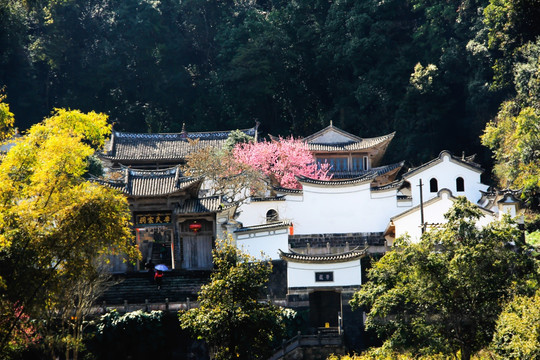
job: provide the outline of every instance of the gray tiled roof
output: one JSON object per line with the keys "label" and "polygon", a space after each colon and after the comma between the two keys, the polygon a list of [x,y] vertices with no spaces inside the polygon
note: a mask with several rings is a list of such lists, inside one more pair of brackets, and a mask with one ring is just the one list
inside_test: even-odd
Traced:
{"label": "gray tiled roof", "polygon": [[286,227],[291,226],[291,222],[287,221],[278,221],[280,222],[275,222],[264,224],[245,227],[240,228],[234,231],[236,233],[252,231],[267,230]]}
{"label": "gray tiled roof", "polygon": [[301,183],[305,183],[321,185],[334,186],[338,186],[356,184],[370,181],[379,176],[403,166],[404,162],[396,163],[371,169],[366,171],[358,172],[358,176],[353,178],[333,180],[318,180],[312,179],[302,176],[298,176],[297,178]]}
{"label": "gray tiled roof", "polygon": [[202,178],[183,177],[178,167],[161,170],[137,170],[125,168],[120,171],[123,175],[123,178],[116,180],[97,180],[98,182],[119,190],[129,196],[148,197],[162,196],[174,193],[180,190],[185,189],[202,181]]}
{"label": "gray tiled roof", "polygon": [[444,154],[448,154],[451,159],[464,165],[478,172],[482,172],[483,170],[480,164],[474,162],[475,155],[469,156],[467,157],[463,156],[461,157],[455,156],[450,152],[446,150],[442,150],[438,157],[419,166],[414,168],[409,169],[409,171],[403,174],[403,178],[407,178],[421,170],[427,168],[436,164],[442,162],[443,156]]}
{"label": "gray tiled roof", "polygon": [[370,173],[354,178],[349,179],[331,180],[321,180],[313,179],[303,176],[296,176],[297,180],[301,183],[305,183],[309,184],[330,186],[339,186],[357,184],[368,182],[372,180],[375,176],[371,173]]}
{"label": "gray tiled roof", "polygon": [[367,149],[381,144],[389,143],[393,138],[396,132],[382,136],[371,138],[363,138],[358,141],[352,141],[344,143],[336,143],[330,144],[326,143],[322,144],[308,142],[308,146],[309,150],[318,152],[319,151],[326,151],[330,152],[341,151],[351,151]]}
{"label": "gray tiled roof", "polygon": [[371,188],[371,191],[387,191],[385,190],[400,188],[403,184],[403,180],[397,180],[390,183],[380,186],[376,186]]}
{"label": "gray tiled roof", "polygon": [[[107,159],[119,161],[147,161],[151,160],[164,161],[175,161],[180,162],[189,154],[202,148],[210,147],[222,147],[231,131],[205,132],[165,133],[152,134],[136,133],[127,133],[114,131],[106,151],[102,156]],[[254,136],[256,132],[256,128],[240,130],[248,135]]]}
{"label": "gray tiled roof", "polygon": [[480,191],[482,195],[480,200],[478,202],[479,204],[486,203],[482,207],[489,209],[493,207],[496,203],[505,202],[521,202],[519,200],[522,190],[513,190],[508,188],[506,189],[499,189],[491,188],[486,191]]}
{"label": "gray tiled roof", "polygon": [[228,206],[223,206],[223,204],[220,196],[213,196],[211,197],[195,199],[188,199],[181,205],[176,209],[176,214],[191,214],[198,213],[196,214],[217,212],[226,208]]}
{"label": "gray tiled roof", "polygon": [[280,186],[276,186],[272,188],[277,192],[281,193],[298,194],[302,194],[302,189],[293,189],[285,188]]}
{"label": "gray tiled roof", "polygon": [[271,197],[252,197],[251,200],[253,202],[257,202],[274,201],[284,201],[287,199],[283,196],[273,196]]}
{"label": "gray tiled roof", "polygon": [[367,251],[367,247],[359,251],[359,248],[356,248],[350,251],[338,254],[317,255],[299,254],[301,253],[292,252],[286,253],[280,250],[280,258],[286,261],[306,263],[332,263],[345,262],[359,259],[365,256]]}

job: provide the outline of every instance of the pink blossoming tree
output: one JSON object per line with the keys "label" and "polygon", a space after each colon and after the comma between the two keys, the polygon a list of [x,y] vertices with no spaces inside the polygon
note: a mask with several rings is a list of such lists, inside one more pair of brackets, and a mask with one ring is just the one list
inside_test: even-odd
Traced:
{"label": "pink blossoming tree", "polygon": [[282,187],[295,189],[302,188],[294,176],[305,176],[313,179],[326,180],[332,179],[329,173],[330,164],[318,164],[305,143],[292,137],[288,138],[281,138],[280,136],[279,140],[266,141],[254,143],[245,143],[237,144],[233,150],[233,154],[236,161],[250,166],[266,175],[274,178],[279,182]]}

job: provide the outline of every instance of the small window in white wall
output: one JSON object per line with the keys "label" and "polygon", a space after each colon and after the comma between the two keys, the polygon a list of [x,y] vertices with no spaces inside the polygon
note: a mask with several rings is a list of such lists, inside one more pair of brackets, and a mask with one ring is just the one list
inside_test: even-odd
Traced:
{"label": "small window in white wall", "polygon": [[368,170],[369,168],[369,160],[367,156],[364,156],[363,159],[363,168],[364,170]]}
{"label": "small window in white wall", "polygon": [[267,211],[266,216],[266,222],[268,223],[275,222],[279,220],[278,212],[276,210],[272,209],[271,209]]}
{"label": "small window in white wall", "polygon": [[437,179],[433,178],[431,179],[430,180],[430,191],[431,193],[435,193],[438,192],[438,183]]}
{"label": "small window in white wall", "polygon": [[457,179],[456,177],[456,191],[459,192],[464,192],[465,190],[464,179],[462,177],[458,177]]}

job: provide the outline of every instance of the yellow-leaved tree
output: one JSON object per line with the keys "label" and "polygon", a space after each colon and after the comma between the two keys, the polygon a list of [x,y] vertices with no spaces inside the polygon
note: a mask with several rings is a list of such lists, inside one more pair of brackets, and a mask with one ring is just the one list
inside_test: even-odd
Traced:
{"label": "yellow-leaved tree", "polygon": [[[49,118],[31,127],[2,158],[0,165],[0,302],[0,353],[8,353],[28,346],[37,333],[43,343],[47,338],[36,325],[30,325],[28,319],[41,320],[46,319],[45,315],[61,305],[66,288],[73,289],[71,303],[80,303],[74,284],[85,283],[99,272],[99,260],[111,254],[126,254],[127,259],[135,260],[140,254],[131,241],[130,221],[131,217],[126,199],[113,190],[85,180],[89,159],[96,151],[102,148],[111,131],[106,115],[93,112],[87,113],[56,109]],[[79,332],[73,331],[77,336],[61,344],[68,355],[70,348],[75,354],[67,357],[76,358],[80,343]],[[73,316],[70,329],[79,329],[83,319]],[[58,343],[49,348],[58,348]]]}
{"label": "yellow-leaved tree", "polygon": [[11,112],[8,104],[4,102],[6,96],[0,88],[0,142],[12,136],[14,132],[13,123],[14,125],[14,114]]}

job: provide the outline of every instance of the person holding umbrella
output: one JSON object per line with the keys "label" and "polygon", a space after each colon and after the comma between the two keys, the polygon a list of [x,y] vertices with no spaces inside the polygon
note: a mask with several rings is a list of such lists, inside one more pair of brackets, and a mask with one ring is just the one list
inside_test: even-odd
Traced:
{"label": "person holding umbrella", "polygon": [[163,271],[164,271],[168,270],[167,266],[163,264],[160,264],[154,267],[156,271],[154,275],[154,280],[158,287],[158,289],[161,289],[161,287],[163,279]]}

